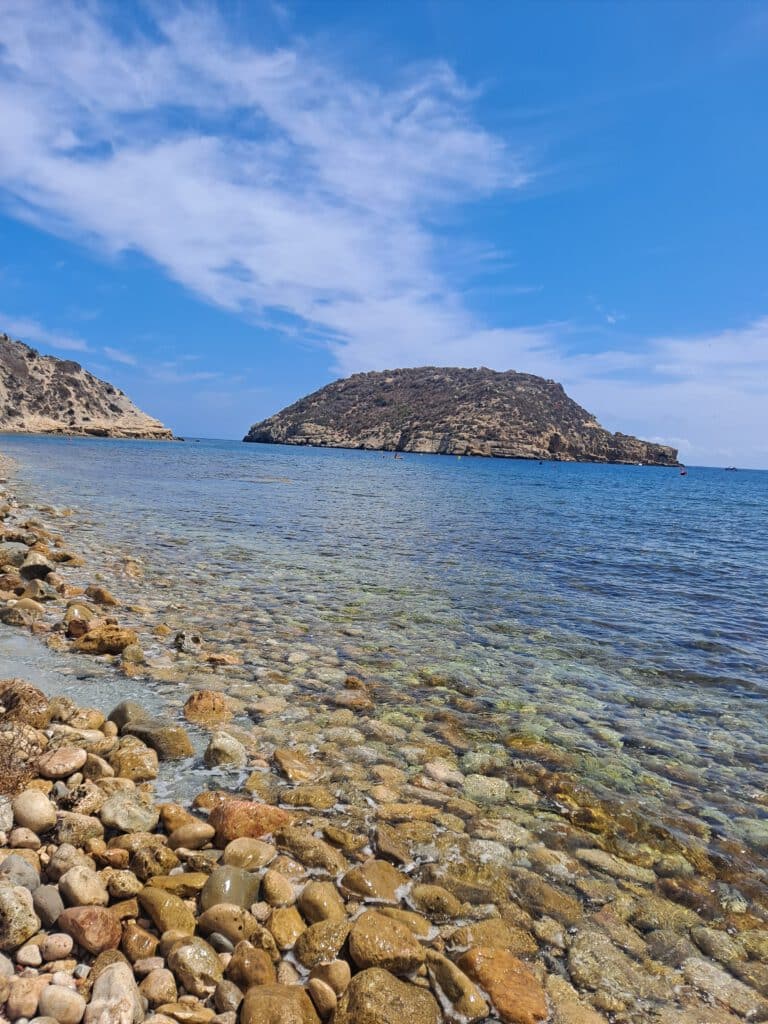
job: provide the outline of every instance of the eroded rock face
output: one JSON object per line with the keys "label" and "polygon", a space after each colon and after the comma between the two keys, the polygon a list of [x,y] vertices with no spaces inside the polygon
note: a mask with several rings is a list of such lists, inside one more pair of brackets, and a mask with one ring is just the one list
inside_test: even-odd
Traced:
{"label": "eroded rock face", "polygon": [[603,429],[592,415],[567,396],[560,384],[529,374],[478,369],[422,367],[356,374],[328,385],[251,428],[244,441],[459,455],[473,455],[521,458],[677,465],[677,450]]}
{"label": "eroded rock face", "polygon": [[5,334],[0,334],[0,430],[22,433],[82,434],[86,435],[171,440],[173,434],[158,421],[139,410],[122,391],[90,374],[74,361],[39,355],[37,351]]}

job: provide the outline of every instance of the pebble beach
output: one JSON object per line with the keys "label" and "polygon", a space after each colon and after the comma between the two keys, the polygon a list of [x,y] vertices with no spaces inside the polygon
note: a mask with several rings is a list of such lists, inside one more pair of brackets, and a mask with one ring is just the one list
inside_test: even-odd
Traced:
{"label": "pebble beach", "polygon": [[[114,550],[101,562],[76,548],[77,513],[59,504],[55,493],[34,504],[16,498],[13,463],[0,463],[0,629],[46,647],[69,685],[47,689],[20,677],[0,682],[0,765],[0,1002],[8,1022],[196,1024],[438,1024],[444,1022],[720,1024],[768,1019],[768,908],[760,848],[693,828],[690,817],[648,816],[580,779],[570,751],[532,735],[476,728],[483,705],[469,689],[414,715],[406,703],[394,710],[374,678],[346,670],[338,659],[317,654],[296,634],[281,670],[274,664],[252,665],[247,653],[194,622],[156,615],[142,564],[126,550],[117,569]],[[89,663],[100,676],[98,707],[90,702],[87,676]],[[312,677],[297,687],[289,670],[310,665]],[[425,684],[439,690],[442,680],[425,669]]]}

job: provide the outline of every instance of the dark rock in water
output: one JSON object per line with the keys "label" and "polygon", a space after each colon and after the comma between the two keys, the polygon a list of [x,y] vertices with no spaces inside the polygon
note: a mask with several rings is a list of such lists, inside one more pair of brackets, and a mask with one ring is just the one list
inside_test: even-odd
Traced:
{"label": "dark rock in water", "polygon": [[422,367],[357,374],[329,385],[254,426],[243,440],[253,442],[458,455],[472,455],[564,461],[586,461],[677,466],[677,450],[604,429],[591,414],[568,397],[560,384],[529,374],[478,369]]}

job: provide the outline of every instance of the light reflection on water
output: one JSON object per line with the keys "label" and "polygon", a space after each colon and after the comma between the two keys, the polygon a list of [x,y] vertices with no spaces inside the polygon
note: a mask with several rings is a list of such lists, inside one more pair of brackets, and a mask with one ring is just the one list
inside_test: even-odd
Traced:
{"label": "light reflection on water", "polygon": [[[140,557],[147,571],[142,583],[120,580],[125,598],[156,606],[158,615],[239,647],[253,643],[262,658],[280,661],[299,644],[381,684],[393,707],[441,710],[452,692],[472,693],[481,701],[471,723],[497,741],[512,731],[547,740],[576,753],[584,775],[607,792],[631,794],[652,809],[694,796],[701,815],[718,829],[757,813],[751,795],[768,781],[765,703],[768,659],[768,544],[764,527],[768,473],[694,469],[683,479],[674,470],[409,456],[400,461],[377,453],[312,450],[221,442],[165,444],[7,437],[2,447],[22,464],[15,488],[21,496],[73,507],[73,547]],[[669,780],[665,767],[670,761],[696,771],[696,786]]]}

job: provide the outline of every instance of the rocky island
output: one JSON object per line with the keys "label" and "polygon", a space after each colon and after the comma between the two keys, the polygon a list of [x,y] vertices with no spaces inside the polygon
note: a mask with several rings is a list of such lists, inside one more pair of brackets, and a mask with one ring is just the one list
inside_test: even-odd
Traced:
{"label": "rocky island", "polygon": [[604,429],[592,415],[568,396],[560,384],[537,376],[513,371],[499,372],[488,369],[422,367],[356,374],[334,382],[251,427],[244,441],[253,442],[442,454],[677,466],[677,449]]}
{"label": "rocky island", "polygon": [[173,433],[159,421],[142,412],[121,390],[89,373],[76,362],[43,355],[25,344],[0,332],[0,431],[18,433],[72,434],[107,437],[166,440],[173,439]]}

